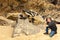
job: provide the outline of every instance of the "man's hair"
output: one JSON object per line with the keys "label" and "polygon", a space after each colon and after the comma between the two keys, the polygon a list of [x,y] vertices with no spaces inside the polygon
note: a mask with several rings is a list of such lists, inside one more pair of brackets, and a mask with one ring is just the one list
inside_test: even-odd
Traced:
{"label": "man's hair", "polygon": [[48,20],[49,19],[52,21],[52,19],[53,18],[50,17],[46,18],[47,25],[49,23]]}
{"label": "man's hair", "polygon": [[49,17],[47,19],[46,17],[46,22],[49,18],[52,22],[52,18],[50,17]]}

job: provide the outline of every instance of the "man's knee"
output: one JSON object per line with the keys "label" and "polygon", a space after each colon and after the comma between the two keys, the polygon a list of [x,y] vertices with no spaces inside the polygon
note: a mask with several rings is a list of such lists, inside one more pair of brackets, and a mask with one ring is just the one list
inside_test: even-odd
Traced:
{"label": "man's knee", "polygon": [[54,36],[55,32],[56,31],[51,31],[50,36],[50,37]]}

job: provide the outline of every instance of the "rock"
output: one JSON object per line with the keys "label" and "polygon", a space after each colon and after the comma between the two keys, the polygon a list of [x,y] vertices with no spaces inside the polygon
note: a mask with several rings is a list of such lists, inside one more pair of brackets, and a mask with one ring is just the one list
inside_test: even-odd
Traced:
{"label": "rock", "polygon": [[17,23],[16,22],[5,18],[6,17],[0,16],[0,17],[1,24],[5,25],[4,24],[8,25],[13,26]]}
{"label": "rock", "polygon": [[23,33],[27,35],[30,35],[35,34],[40,32],[40,24],[39,26],[33,25],[33,24],[28,22],[28,19],[24,20],[19,19],[19,20],[14,31],[14,35],[13,36],[17,35],[15,34],[21,35],[19,34]]}
{"label": "rock", "polygon": [[55,19],[55,21],[60,22],[60,17],[59,17]]}
{"label": "rock", "polygon": [[42,17],[40,16],[42,15],[37,15],[39,16],[35,16],[34,19],[35,19],[34,24],[36,25],[40,25],[38,24],[44,23],[44,21]]}
{"label": "rock", "polygon": [[58,0],[57,4],[60,5],[60,0]]}
{"label": "rock", "polygon": [[[42,24],[36,25],[35,26],[32,22],[31,24],[28,19],[24,19],[26,20],[18,18],[18,22],[15,27],[13,31],[13,35],[12,36],[14,37],[20,35],[22,33],[26,35],[32,35],[40,32],[40,29],[43,28],[44,29]],[[19,16],[18,15],[18,17],[19,17]]]}
{"label": "rock", "polygon": [[0,24],[1,26],[5,26],[10,25],[5,21],[0,19]]}
{"label": "rock", "polygon": [[18,14],[20,13],[8,13],[6,17],[8,19],[16,21],[18,18]]}
{"label": "rock", "polygon": [[29,20],[29,22],[30,22],[36,25],[43,23],[44,21],[41,15],[40,15],[36,12],[32,10],[23,10],[25,13],[25,17],[26,15]]}
{"label": "rock", "polygon": [[8,13],[6,17],[8,18],[10,16],[18,17],[18,14],[20,13]]}
{"label": "rock", "polygon": [[48,0],[49,2],[55,5],[57,4],[58,0]]}

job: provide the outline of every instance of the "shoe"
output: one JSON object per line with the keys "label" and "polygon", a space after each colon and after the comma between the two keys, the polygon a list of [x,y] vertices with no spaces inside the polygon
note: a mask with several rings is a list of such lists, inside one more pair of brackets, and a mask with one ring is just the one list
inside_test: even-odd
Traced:
{"label": "shoe", "polygon": [[54,33],[57,34],[57,32]]}
{"label": "shoe", "polygon": [[49,33],[45,33],[43,34],[47,34]]}

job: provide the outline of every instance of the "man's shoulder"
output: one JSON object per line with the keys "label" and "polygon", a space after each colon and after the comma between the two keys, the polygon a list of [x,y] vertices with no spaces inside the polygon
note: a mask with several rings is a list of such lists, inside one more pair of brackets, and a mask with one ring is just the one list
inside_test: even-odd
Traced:
{"label": "man's shoulder", "polygon": [[54,24],[55,24],[55,21],[52,20],[51,23]]}

